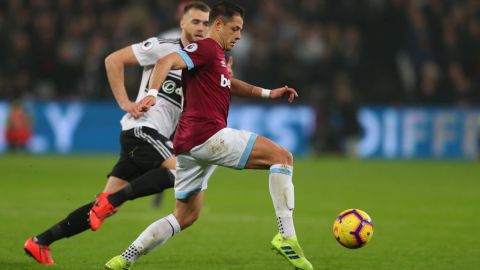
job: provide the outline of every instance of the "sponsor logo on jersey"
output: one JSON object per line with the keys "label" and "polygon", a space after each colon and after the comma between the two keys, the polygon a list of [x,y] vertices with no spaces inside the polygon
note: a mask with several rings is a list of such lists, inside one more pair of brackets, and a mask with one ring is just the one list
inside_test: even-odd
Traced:
{"label": "sponsor logo on jersey", "polygon": [[[161,87],[159,88],[158,97],[170,102],[174,105],[178,107],[180,107],[182,103],[183,92],[181,79],[177,75],[170,73],[167,76],[167,77]],[[144,92],[147,93],[149,89],[145,87]],[[149,82],[147,80],[146,84],[147,86]]]}
{"label": "sponsor logo on jersey", "polygon": [[220,84],[222,87],[226,87],[231,88],[231,83],[230,79],[227,79],[224,74],[221,74],[221,80]]}
{"label": "sponsor logo on jersey", "polygon": [[197,50],[198,49],[198,45],[196,43],[192,43],[188,45],[183,49],[188,52],[193,52]]}
{"label": "sponsor logo on jersey", "polygon": [[165,80],[162,86],[162,90],[167,94],[171,94],[174,93],[180,95],[182,94],[182,87],[177,85],[177,84],[175,81],[167,79],[168,80]]}

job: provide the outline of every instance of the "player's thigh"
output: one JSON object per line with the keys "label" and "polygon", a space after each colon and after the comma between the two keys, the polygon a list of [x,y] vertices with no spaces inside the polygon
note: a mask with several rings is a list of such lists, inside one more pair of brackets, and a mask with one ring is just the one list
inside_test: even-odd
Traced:
{"label": "player's thigh", "polygon": [[161,165],[163,167],[170,170],[175,170],[176,168],[176,158],[173,154],[172,156],[165,160]]}
{"label": "player's thigh", "polygon": [[254,169],[265,169],[275,164],[284,164],[293,165],[293,159],[291,153],[279,145],[268,139],[262,136],[258,136],[254,144],[247,161],[245,168]]}
{"label": "player's thigh", "polygon": [[184,153],[177,156],[176,160],[177,160],[175,184],[174,188],[175,192],[175,198],[179,200],[184,200],[188,198],[192,195],[198,194],[202,191],[207,189],[209,179],[216,167],[215,165],[212,165],[202,161],[198,160],[190,155],[189,153]]}
{"label": "player's thigh", "polygon": [[230,128],[224,128],[209,138],[207,141],[200,145],[193,148],[190,152],[193,157],[197,159],[208,163],[236,169],[243,169],[254,145],[257,135],[251,132],[242,130],[238,130]]}
{"label": "player's thigh", "polygon": [[121,138],[121,154],[119,159],[113,168],[109,175],[129,182],[137,178],[150,170],[159,168],[163,164],[167,167],[173,169],[175,168],[175,159],[172,152],[171,143],[168,139],[160,135],[156,130],[145,127],[137,127],[126,131],[122,131]]}
{"label": "player's thigh", "polygon": [[[145,172],[152,169],[157,168],[163,164],[173,156],[172,142],[160,134],[154,129],[146,127],[137,127],[133,129],[133,136],[132,141],[135,145],[129,153],[129,159],[141,170]],[[175,163],[170,160],[170,161],[165,164],[171,166]]]}

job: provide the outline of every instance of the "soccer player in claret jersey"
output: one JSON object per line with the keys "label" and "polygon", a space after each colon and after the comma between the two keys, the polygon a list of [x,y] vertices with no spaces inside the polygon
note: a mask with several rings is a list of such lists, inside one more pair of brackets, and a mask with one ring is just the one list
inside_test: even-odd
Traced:
{"label": "soccer player in claret jersey", "polygon": [[[157,246],[162,245],[170,238],[193,224],[199,216],[209,177],[216,165],[239,169],[270,169],[269,185],[278,224],[279,231],[270,244],[298,269],[313,269],[312,265],[305,257],[296,237],[293,220],[294,198],[294,187],[292,181],[293,165],[293,157],[288,151],[266,138],[247,131],[227,128],[227,117],[231,95],[271,98],[280,98],[287,95],[289,103],[298,96],[295,90],[286,86],[272,90],[262,89],[236,79],[231,79],[226,66],[224,52],[232,49],[241,36],[244,13],[243,8],[229,2],[221,2],[212,7],[209,20],[210,26],[206,39],[191,44],[176,53],[172,53],[158,60],[148,87],[156,88],[162,84],[170,69],[183,69],[182,76],[184,95],[184,105],[174,139],[174,150],[177,157],[175,188],[176,206],[173,213],[153,223],[120,255],[113,258],[105,264],[105,269],[116,270],[129,269],[132,263]],[[140,103],[146,110],[155,103],[155,98],[147,96]]]}
{"label": "soccer player in claret jersey", "polygon": [[51,265],[55,264],[50,252],[49,245],[61,239],[74,236],[88,229],[98,230],[107,217],[117,211],[119,206],[125,201],[158,193],[165,189],[173,187],[174,177],[170,171],[175,169],[175,157],[172,152],[170,138],[176,127],[181,109],[182,95],[181,70],[170,71],[164,84],[149,93],[155,92],[156,105],[154,109],[144,112],[138,104],[130,101],[127,95],[124,83],[124,65],[140,65],[144,67],[143,73],[137,100],[141,100],[148,93],[147,84],[155,64],[159,58],[169,53],[174,52],[193,42],[204,38],[207,30],[210,7],[203,2],[193,1],[185,5],[184,13],[179,26],[182,30],[180,38],[174,39],[166,39],[154,37],[148,39],[143,42],[129,46],[114,52],[108,56],[105,62],[109,81],[115,97],[119,105],[126,113],[121,121],[122,131],[120,139],[121,145],[121,157],[111,172],[104,190],[97,198],[95,202],[91,202],[75,210],[64,219],[42,233],[28,239],[24,245],[24,250],[37,261],[44,265]]}

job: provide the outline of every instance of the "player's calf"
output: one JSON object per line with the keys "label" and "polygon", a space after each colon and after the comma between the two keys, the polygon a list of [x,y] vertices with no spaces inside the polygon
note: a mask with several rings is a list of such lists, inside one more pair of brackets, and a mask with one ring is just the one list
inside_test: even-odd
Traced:
{"label": "player's calf", "polygon": [[173,214],[178,222],[182,230],[183,230],[192,225],[199,217],[204,195],[203,191],[195,194],[191,194],[188,198],[182,200],[178,199],[176,201],[176,205],[175,210]]}

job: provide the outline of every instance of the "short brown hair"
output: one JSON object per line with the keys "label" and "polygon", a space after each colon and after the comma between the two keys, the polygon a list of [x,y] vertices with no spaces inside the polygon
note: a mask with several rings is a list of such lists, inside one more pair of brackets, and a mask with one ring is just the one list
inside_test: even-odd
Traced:
{"label": "short brown hair", "polygon": [[213,6],[212,12],[210,12],[209,17],[209,22],[210,26],[215,20],[215,19],[219,17],[222,18],[222,21],[229,21],[233,18],[232,17],[237,15],[244,19],[245,12],[243,8],[240,6],[236,4],[226,1],[220,1]]}
{"label": "short brown hair", "polygon": [[186,4],[183,9],[183,14],[185,14],[191,9],[196,9],[205,12],[210,12],[210,7],[205,3],[201,1],[191,1]]}

